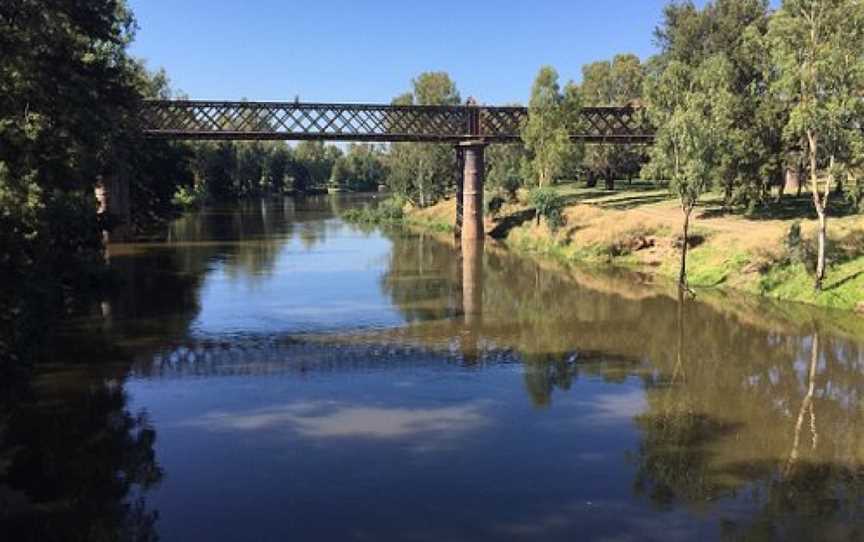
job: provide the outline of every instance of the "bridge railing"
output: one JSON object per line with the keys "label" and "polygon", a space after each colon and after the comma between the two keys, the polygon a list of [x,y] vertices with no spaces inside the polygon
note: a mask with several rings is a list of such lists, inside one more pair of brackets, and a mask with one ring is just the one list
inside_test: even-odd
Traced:
{"label": "bridge railing", "polygon": [[[142,130],[147,137],[172,139],[245,140],[327,140],[381,142],[456,142],[474,139],[505,143],[519,141],[521,124],[527,119],[528,111],[522,107],[452,106],[434,106],[322,103],[151,100],[143,103],[140,114]],[[570,136],[576,141],[627,143],[651,141],[653,134],[640,110],[628,107],[595,107],[581,109],[581,127]]]}

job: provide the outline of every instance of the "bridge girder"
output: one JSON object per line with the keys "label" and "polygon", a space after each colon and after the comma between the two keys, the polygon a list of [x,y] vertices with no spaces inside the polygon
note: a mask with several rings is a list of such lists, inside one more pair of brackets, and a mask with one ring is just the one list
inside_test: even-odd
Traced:
{"label": "bridge girder", "polygon": [[[366,104],[223,101],[147,100],[141,105],[140,120],[143,133],[148,138],[206,140],[320,140],[356,142],[423,142],[456,143],[468,140],[481,140],[487,143],[516,143],[520,141],[520,127],[529,114],[525,107],[450,106],[413,106]],[[575,141],[616,144],[650,143],[653,139],[653,130],[647,122],[641,109],[629,107],[588,107],[581,110],[581,128],[570,136]]]}

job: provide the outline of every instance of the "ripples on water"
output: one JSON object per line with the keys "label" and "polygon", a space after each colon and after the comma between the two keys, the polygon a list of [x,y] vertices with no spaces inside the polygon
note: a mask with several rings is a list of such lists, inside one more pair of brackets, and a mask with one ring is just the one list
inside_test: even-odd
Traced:
{"label": "ripples on water", "polygon": [[573,540],[815,540],[861,540],[864,450],[862,322],[853,316],[708,292],[684,304],[642,276],[577,269],[562,270],[511,255],[491,243],[479,252],[462,254],[444,239],[407,232],[356,229],[334,218],[340,207],[355,204],[351,197],[256,202],[233,209],[210,210],[176,222],[166,243],[112,247],[111,263],[126,285],[71,322],[53,349],[55,362],[42,370],[17,407],[0,418],[7,426],[5,447],[0,452],[0,526],[16,540],[284,540]]}

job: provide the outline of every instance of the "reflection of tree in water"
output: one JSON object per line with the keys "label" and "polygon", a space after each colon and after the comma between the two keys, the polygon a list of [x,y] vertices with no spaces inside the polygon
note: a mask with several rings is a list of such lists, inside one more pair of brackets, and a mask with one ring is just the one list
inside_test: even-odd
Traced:
{"label": "reflection of tree in water", "polygon": [[[537,405],[548,405],[555,390],[568,390],[583,373],[601,377],[609,383],[638,377],[645,391],[646,411],[634,419],[642,440],[631,459],[636,468],[635,491],[663,507],[683,503],[708,507],[723,497],[736,498],[749,491],[760,507],[760,516],[747,523],[724,522],[727,535],[760,538],[771,529],[783,536],[782,524],[794,525],[812,514],[820,517],[804,532],[818,538],[818,528],[838,529],[850,540],[852,531],[837,526],[845,519],[861,519],[861,485],[864,432],[864,348],[857,342],[812,330],[822,322],[814,310],[812,319],[785,320],[758,308],[748,312],[720,311],[703,302],[678,303],[674,298],[641,290],[632,280],[620,287],[614,276],[608,279],[586,272],[575,277],[493,251],[485,253],[483,316],[478,332],[488,344],[511,349],[523,362],[526,391]],[[408,339],[445,345],[449,337],[458,336],[464,323],[458,319],[460,267],[454,249],[444,244],[394,237],[392,261],[383,286],[412,325],[397,332]]]}
{"label": "reflection of tree in water", "polygon": [[397,231],[388,233],[392,243],[389,265],[381,280],[382,291],[389,295],[394,305],[408,322],[445,319],[461,313],[460,263],[452,248],[440,242],[435,241],[422,234],[415,235]]}
{"label": "reflection of tree in water", "polygon": [[83,393],[78,389],[47,394],[40,388],[40,398],[25,392],[9,415],[7,425],[0,434],[0,530],[5,536],[4,540],[67,541],[155,540],[156,511],[147,508],[142,494],[160,481],[163,473],[155,458],[154,446],[156,435],[144,414],[133,415],[126,408],[126,399],[121,384],[106,382]]}
{"label": "reflection of tree in water", "polygon": [[634,459],[637,469],[635,490],[660,506],[684,503],[706,505],[723,497],[737,497],[746,491],[759,510],[753,519],[725,519],[722,533],[730,539],[766,540],[821,539],[830,531],[847,541],[864,534],[854,523],[864,518],[864,469],[861,398],[864,383],[862,350],[853,343],[813,332],[809,335],[782,335],[744,326],[733,326],[697,319],[698,308],[688,303],[684,308],[675,349],[663,358],[655,358],[656,373],[645,380],[647,411],[635,419],[643,438]]}

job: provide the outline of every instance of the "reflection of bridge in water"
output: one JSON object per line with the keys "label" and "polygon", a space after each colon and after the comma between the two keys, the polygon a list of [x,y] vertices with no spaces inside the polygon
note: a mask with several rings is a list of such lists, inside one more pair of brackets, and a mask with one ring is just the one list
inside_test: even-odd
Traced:
{"label": "reflection of bridge in water", "polygon": [[[463,365],[466,361],[457,342],[438,348],[396,343],[351,342],[349,337],[343,341],[286,339],[234,342],[227,344],[204,341],[177,347],[170,351],[160,353],[147,360],[139,360],[135,365],[134,374],[145,377],[164,376],[168,377],[201,376],[255,376],[331,372],[392,370],[439,366],[443,363]],[[494,364],[520,361],[509,349],[491,348],[482,349],[482,362]]]}

